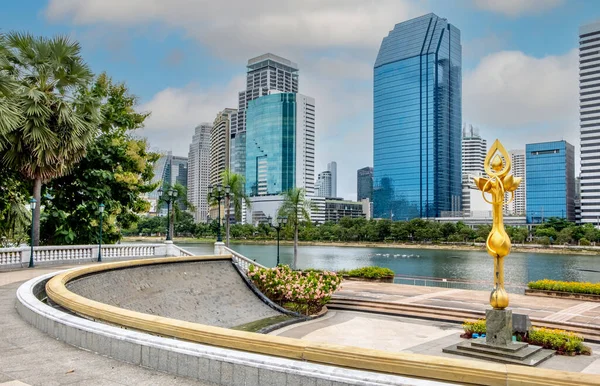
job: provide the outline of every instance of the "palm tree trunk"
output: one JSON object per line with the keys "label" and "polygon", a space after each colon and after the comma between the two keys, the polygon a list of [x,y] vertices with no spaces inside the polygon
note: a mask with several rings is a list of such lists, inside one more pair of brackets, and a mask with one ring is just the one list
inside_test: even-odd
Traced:
{"label": "palm tree trunk", "polygon": [[229,247],[230,229],[230,198],[226,197],[225,201],[226,209],[226,246]]}
{"label": "palm tree trunk", "polygon": [[296,221],[294,228],[294,248],[293,265],[292,269],[297,269],[297,257],[298,237],[298,225]]}
{"label": "palm tree trunk", "polygon": [[34,219],[33,218],[32,226],[34,227],[33,238],[32,242],[34,246],[39,246],[40,234],[40,225],[41,203],[41,194],[42,182],[41,178],[37,178],[34,180],[33,197],[36,201],[35,209],[33,213]]}

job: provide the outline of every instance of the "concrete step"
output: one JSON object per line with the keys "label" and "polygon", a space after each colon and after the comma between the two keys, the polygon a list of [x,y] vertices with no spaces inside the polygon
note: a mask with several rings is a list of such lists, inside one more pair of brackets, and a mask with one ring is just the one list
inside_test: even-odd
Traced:
{"label": "concrete step", "polygon": [[519,345],[519,348],[513,351],[508,351],[507,348],[488,346],[480,344],[475,344],[467,341],[457,345],[458,350],[475,352],[499,356],[506,358],[514,359],[522,361],[540,351],[543,347],[524,345],[526,346]]}
{"label": "concrete step", "polygon": [[[328,308],[333,309],[352,310],[364,312],[369,312],[390,315],[414,317],[441,321],[458,322],[469,320],[480,319],[486,315],[480,311],[447,308],[409,303],[397,303],[346,297],[334,296],[328,306]],[[536,327],[542,327],[567,330],[573,332],[583,335],[586,341],[600,343],[600,328],[592,326],[588,327],[571,323],[553,322],[535,318],[531,318],[532,324]]]}
{"label": "concrete step", "polygon": [[533,346],[529,346],[522,350],[531,350],[535,349],[535,352],[528,352],[524,358],[517,358],[508,356],[506,351],[496,350],[498,351],[482,352],[479,347],[478,350],[473,350],[468,341],[466,341],[458,344],[447,347],[442,350],[443,352],[457,355],[466,356],[474,358],[502,363],[523,365],[528,366],[535,366],[549,358],[555,354],[554,350],[548,350]]}

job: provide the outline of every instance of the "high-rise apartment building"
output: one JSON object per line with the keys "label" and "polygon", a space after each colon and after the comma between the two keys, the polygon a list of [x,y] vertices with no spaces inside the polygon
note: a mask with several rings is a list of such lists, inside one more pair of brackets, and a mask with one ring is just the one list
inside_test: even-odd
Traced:
{"label": "high-rise apartment building", "polygon": [[580,117],[581,171],[580,175],[581,189],[581,223],[598,223],[600,218],[600,21],[597,22],[581,26],[579,30],[579,73]]}
{"label": "high-rise apartment building", "polygon": [[526,161],[525,150],[513,150],[509,151],[512,165],[512,173],[514,177],[521,177],[521,182],[514,194],[514,199],[508,204],[506,209],[509,214],[514,215],[524,215],[526,212],[526,188],[527,184],[526,171]]}
{"label": "high-rise apartment building", "polygon": [[222,182],[222,175],[223,171],[230,168],[230,136],[232,119],[237,119],[237,110],[228,108],[218,113],[211,130],[210,147],[209,180],[210,185],[216,185]]}
{"label": "high-rise apartment building", "polygon": [[189,202],[195,207],[194,218],[196,222],[206,222],[209,214],[208,196],[210,156],[211,146],[211,132],[213,125],[209,123],[202,123],[196,127],[189,150],[188,184],[187,197]]}
{"label": "high-rise apartment building", "polygon": [[331,174],[331,189],[330,196],[327,197],[338,197],[337,194],[337,163],[334,161],[331,162],[327,164],[327,169]]}
{"label": "high-rise apartment building", "polygon": [[372,203],[373,197],[373,167],[365,167],[357,170],[357,201],[361,201],[366,198]]}
{"label": "high-rise apartment building", "polygon": [[292,93],[273,93],[250,101],[246,113],[246,191],[249,196],[258,196],[279,195],[294,187],[305,188],[307,196],[312,196],[314,192],[315,110],[315,99],[300,94]]}
{"label": "high-rise apartment building", "polygon": [[276,55],[268,53],[249,60],[247,66],[247,79],[246,90],[239,92],[239,105],[236,119],[232,120],[231,129],[231,166],[233,171],[240,174],[245,174],[247,111],[249,102],[258,98],[269,94],[269,91],[275,90],[288,93],[298,93],[298,68],[297,64]]}
{"label": "high-rise apartment building", "polygon": [[408,219],[418,217],[438,217],[442,211],[459,211],[461,206],[461,48],[460,31],[446,20],[433,14],[428,14],[396,25],[383,40],[374,67],[374,218]]}
{"label": "high-rise apartment building", "polygon": [[327,198],[334,197],[332,194],[332,175],[331,171],[327,170],[320,173],[318,175],[316,186],[316,196],[321,197],[325,197]]}
{"label": "high-rise apartment building", "polygon": [[526,179],[527,183],[526,200],[527,223],[542,223],[549,218],[554,217],[562,218],[575,222],[575,181],[574,146],[563,140],[559,141],[531,144],[526,144]]}
{"label": "high-rise apartment building", "polygon": [[472,183],[472,177],[477,177],[485,174],[484,167],[484,163],[487,152],[487,141],[480,136],[479,129],[474,127],[470,124],[464,123],[462,131],[462,174],[463,182],[467,182]]}

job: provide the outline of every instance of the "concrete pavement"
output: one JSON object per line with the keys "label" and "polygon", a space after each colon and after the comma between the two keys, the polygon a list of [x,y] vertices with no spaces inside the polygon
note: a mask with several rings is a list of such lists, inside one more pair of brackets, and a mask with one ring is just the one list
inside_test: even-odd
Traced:
{"label": "concrete pavement", "polygon": [[49,385],[210,385],[195,381],[158,372],[118,361],[72,347],[60,341],[55,340],[23,321],[15,309],[15,292],[19,285],[25,280],[72,266],[61,266],[2,272],[0,274],[0,386]]}

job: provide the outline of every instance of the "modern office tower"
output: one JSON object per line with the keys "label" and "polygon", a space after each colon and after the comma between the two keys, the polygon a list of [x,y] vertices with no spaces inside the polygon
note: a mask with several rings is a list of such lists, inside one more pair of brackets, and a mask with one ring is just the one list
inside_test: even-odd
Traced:
{"label": "modern office tower", "polygon": [[514,199],[507,206],[507,212],[512,215],[524,215],[526,212],[526,187],[527,183],[526,172],[526,162],[525,151],[521,149],[522,150],[513,150],[509,151],[512,164],[512,172],[513,176],[522,178],[519,186],[514,193]]}
{"label": "modern office tower", "polygon": [[479,129],[474,127],[470,124],[464,123],[462,131],[462,174],[463,182],[467,181],[472,184],[472,177],[480,176],[485,174],[484,167],[484,163],[487,152],[487,141],[481,137],[479,133]]}
{"label": "modern office tower", "polygon": [[231,130],[231,163],[233,171],[240,174],[245,174],[246,148],[246,132],[247,120],[246,115],[249,102],[263,96],[268,95],[270,90],[276,90],[281,92],[294,93],[298,93],[298,68],[297,64],[276,55],[268,53],[249,60],[247,66],[247,79],[246,90],[239,92],[239,105],[236,120],[232,121]]}
{"label": "modern office tower", "polygon": [[579,30],[579,61],[580,129],[581,171],[580,175],[581,183],[581,222],[598,224],[600,217],[600,82],[600,21],[581,26]]}
{"label": "modern office tower", "polygon": [[576,177],[575,182],[575,203],[574,201],[575,209],[575,220],[577,224],[581,224],[581,186],[580,177]]}
{"label": "modern office tower", "polygon": [[337,194],[337,163],[334,161],[331,162],[327,164],[327,169],[331,174],[331,189],[330,196],[326,196],[329,197],[338,197]]}
{"label": "modern office tower", "polygon": [[209,181],[209,185],[216,185],[222,182],[222,175],[223,171],[230,168],[230,135],[232,118],[237,116],[237,110],[234,109],[227,108],[218,113],[211,130],[210,145]]}
{"label": "modern office tower", "polygon": [[373,198],[373,167],[365,167],[357,170],[357,201],[361,201],[366,198],[372,202]]}
{"label": "modern office tower", "polygon": [[314,169],[315,125],[314,121],[315,107],[314,99],[300,94],[292,93],[274,93],[250,101],[246,113],[246,191],[249,196],[256,196],[279,195],[294,187],[305,188],[307,197],[314,195]]}
{"label": "modern office tower", "polygon": [[575,222],[575,181],[574,146],[563,140],[561,141],[539,143],[526,145],[526,178],[527,184],[526,199],[527,223],[542,223],[549,218],[554,217],[562,218]]}
{"label": "modern office tower", "polygon": [[[152,192],[148,194],[148,200],[155,209],[149,213],[156,213],[159,215],[166,215],[167,211],[167,204],[157,205],[159,198],[158,189],[166,185],[174,186],[175,184],[179,184],[187,188],[188,184],[188,158],[184,157],[174,156],[170,151],[161,156],[154,165],[154,177],[151,183],[161,182],[157,188]],[[182,209],[185,209],[185,205],[181,205]]]}
{"label": "modern office tower", "polygon": [[445,20],[431,13],[399,24],[383,39],[374,67],[374,218],[402,219],[438,217],[442,211],[459,211],[461,206],[461,54],[460,31]]}
{"label": "modern office tower", "polygon": [[334,197],[332,193],[332,172],[328,170],[322,172],[318,174],[315,195],[319,197],[325,197],[327,198]]}
{"label": "modern office tower", "polygon": [[202,123],[195,128],[195,133],[193,136],[189,151],[188,186],[187,197],[189,202],[195,207],[194,218],[196,222],[206,222],[209,214],[208,196],[210,155],[211,147],[211,132],[213,125],[210,123]]}

